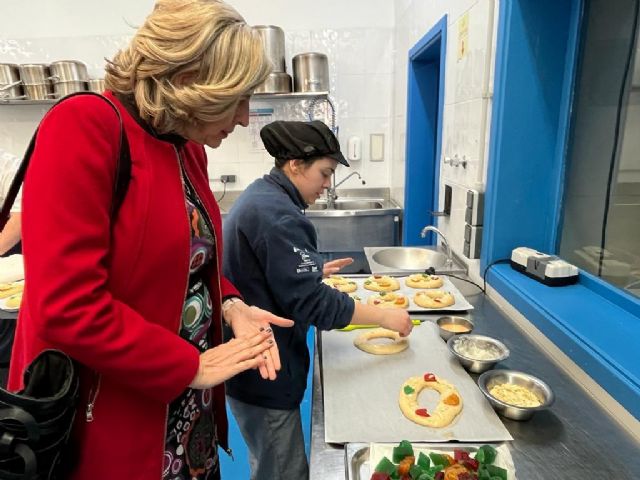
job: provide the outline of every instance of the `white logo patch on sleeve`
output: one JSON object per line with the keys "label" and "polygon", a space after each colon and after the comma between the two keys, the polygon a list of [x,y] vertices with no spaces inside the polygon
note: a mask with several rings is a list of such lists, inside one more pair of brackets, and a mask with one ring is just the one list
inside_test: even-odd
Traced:
{"label": "white logo patch on sleeve", "polygon": [[318,266],[316,262],[311,257],[307,249],[301,249],[294,246],[293,249],[294,254],[299,255],[300,259],[298,264],[296,267],[296,273],[300,274],[301,273],[318,272]]}

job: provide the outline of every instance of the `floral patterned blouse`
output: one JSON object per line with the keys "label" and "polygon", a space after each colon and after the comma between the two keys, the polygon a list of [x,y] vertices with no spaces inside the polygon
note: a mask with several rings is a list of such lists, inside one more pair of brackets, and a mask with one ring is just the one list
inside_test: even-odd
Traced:
{"label": "floral patterned blouse", "polygon": [[[216,444],[216,429],[213,408],[213,397],[211,389],[197,390],[188,388],[169,405],[162,479],[173,480],[216,480],[220,478],[219,461]],[[215,259],[215,239],[210,226],[203,216],[204,209],[196,193],[183,170],[184,187],[186,196],[186,205],[191,231],[191,243],[189,279],[181,321],[180,336],[195,344],[202,352],[210,347],[210,329],[212,325],[212,302],[204,276],[207,264]]]}

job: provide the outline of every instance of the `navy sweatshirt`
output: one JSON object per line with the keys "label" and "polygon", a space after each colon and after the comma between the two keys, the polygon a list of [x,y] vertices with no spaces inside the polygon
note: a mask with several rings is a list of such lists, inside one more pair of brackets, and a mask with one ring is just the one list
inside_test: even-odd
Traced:
{"label": "navy sweatshirt", "polygon": [[[239,291],[247,304],[257,306],[280,316],[294,320],[295,324],[292,328],[273,327],[275,338],[279,349],[282,367],[275,381],[263,380],[257,370],[249,370],[234,377],[226,383],[227,394],[246,403],[274,409],[296,409],[303,398],[310,361],[306,340],[307,331],[311,325],[321,330],[341,328],[349,324],[354,311],[354,302],[349,296],[322,283],[323,258],[317,250],[317,237],[315,229],[304,213],[307,206],[296,188],[283,172],[275,167],[270,173],[252,183],[240,196],[223,223],[224,246],[223,269],[225,275]],[[231,330],[225,327],[227,340],[232,337]]]}

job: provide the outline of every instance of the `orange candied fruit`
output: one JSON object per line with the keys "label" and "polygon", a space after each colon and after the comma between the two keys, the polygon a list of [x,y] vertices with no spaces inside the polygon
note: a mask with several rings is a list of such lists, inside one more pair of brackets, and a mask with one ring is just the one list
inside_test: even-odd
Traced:
{"label": "orange candied fruit", "polygon": [[448,395],[443,401],[446,405],[455,406],[459,405],[460,401],[459,397],[455,393],[451,393],[453,394]]}

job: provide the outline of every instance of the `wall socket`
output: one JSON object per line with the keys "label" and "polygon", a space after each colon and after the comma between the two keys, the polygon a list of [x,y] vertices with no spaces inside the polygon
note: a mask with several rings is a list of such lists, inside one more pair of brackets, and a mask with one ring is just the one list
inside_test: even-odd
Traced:
{"label": "wall socket", "polygon": [[235,183],[236,181],[236,175],[221,175],[220,177],[220,181],[223,183]]}

